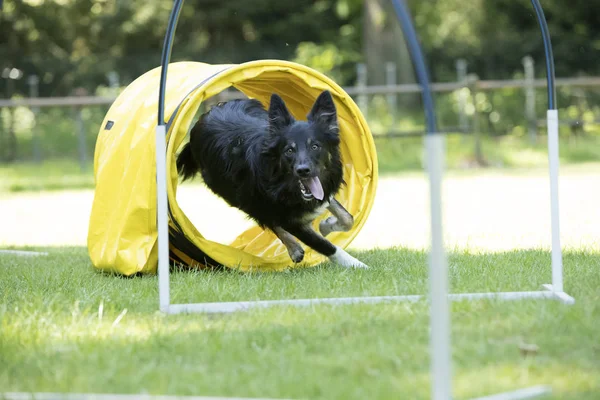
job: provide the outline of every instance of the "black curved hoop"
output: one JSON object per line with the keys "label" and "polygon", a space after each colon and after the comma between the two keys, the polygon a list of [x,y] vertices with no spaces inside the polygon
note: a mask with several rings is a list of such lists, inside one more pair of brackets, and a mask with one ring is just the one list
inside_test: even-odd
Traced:
{"label": "black curved hoop", "polygon": [[161,58],[161,71],[159,91],[158,114],[158,125],[163,125],[167,122],[164,119],[164,107],[166,88],[167,69],[170,62],[173,41],[176,28],[180,13],[184,0],[175,0],[169,19],[167,29],[165,36]]}
{"label": "black curved hoop", "polygon": [[[416,72],[419,80],[423,88],[423,99],[427,122],[427,129],[428,133],[436,133],[436,126],[435,109],[433,99],[430,88],[430,82],[425,60],[409,13],[405,5],[400,0],[392,0],[402,27],[409,43],[409,47],[414,60]],[[175,0],[170,16],[165,36],[161,60],[161,71],[159,92],[158,113],[158,125],[164,125],[164,104],[166,88],[166,80],[168,65],[170,60],[176,27],[184,0]]]}
{"label": "black curved hoop", "polygon": [[555,77],[555,70],[553,52],[549,30],[542,6],[538,0],[530,0],[533,6],[536,14],[542,35],[542,37],[544,44],[547,79],[548,110],[557,110],[555,98],[556,98]]}
{"label": "black curved hoop", "polygon": [[[427,133],[436,133],[436,123],[435,108],[430,86],[429,74],[427,69],[426,62],[407,8],[402,0],[392,0],[398,18],[407,40],[419,81],[423,88],[422,93],[424,107],[426,116]],[[167,71],[170,60],[176,27],[184,0],[174,0],[174,5],[171,12],[165,36],[161,60],[161,72],[159,92],[158,115],[158,125],[164,125],[164,107]],[[555,71],[551,39],[542,6],[538,0],[531,0],[539,23],[544,44],[547,76],[548,109],[556,109]]]}
{"label": "black curved hoop", "polygon": [[407,41],[408,46],[411,54],[418,80],[422,87],[422,93],[423,103],[426,119],[427,134],[433,134],[437,132],[437,127],[435,111],[435,107],[432,94],[430,87],[430,81],[426,61],[424,56],[408,10],[403,0],[392,0],[393,5],[398,19]]}

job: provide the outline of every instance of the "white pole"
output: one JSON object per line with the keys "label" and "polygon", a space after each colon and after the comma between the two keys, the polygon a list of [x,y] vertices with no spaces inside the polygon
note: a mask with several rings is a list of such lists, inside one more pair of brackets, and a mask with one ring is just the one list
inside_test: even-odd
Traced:
{"label": "white pole", "polygon": [[563,275],[562,254],[560,240],[559,207],[558,179],[559,163],[558,118],[558,110],[547,110],[548,145],[549,168],[550,182],[551,216],[552,242],[552,287],[554,292],[563,292]]}
{"label": "white pole", "polygon": [[358,63],[356,66],[357,80],[356,85],[359,89],[359,93],[357,97],[357,102],[360,110],[365,118],[369,117],[368,116],[368,95],[363,92],[366,88],[368,80],[368,73],[366,64]]}
{"label": "white pole", "polygon": [[[420,302],[426,297],[421,295],[406,295],[400,296],[351,297],[333,298],[292,299],[278,300],[243,301],[178,304],[169,304],[169,314],[190,313],[229,313],[246,311],[255,308],[265,308],[279,306],[293,306],[298,307],[313,306],[321,304],[339,305],[362,304],[374,304],[398,302]],[[526,299],[556,299],[568,304],[574,304],[574,299],[564,293],[556,293],[550,290],[540,291],[516,292],[463,293],[447,295],[450,301],[474,301],[482,299],[489,299],[499,301],[514,301]]]}
{"label": "white pole", "polygon": [[442,179],[444,164],[445,137],[441,134],[429,133],[426,136],[427,163],[429,175],[430,187],[431,229],[431,240],[429,277],[430,287],[430,348],[432,360],[431,364],[432,388],[432,400],[451,400],[451,367],[450,344],[450,325],[448,291],[448,277],[447,264],[443,242],[442,215]]}
{"label": "white pole", "polygon": [[548,395],[552,393],[551,387],[547,386],[536,386],[531,388],[520,389],[515,391],[502,393],[494,395],[476,398],[471,400],[521,400],[534,398]]}
{"label": "white pole", "polygon": [[166,163],[166,125],[158,125],[156,128],[156,168],[157,214],[158,244],[158,267],[159,289],[159,296],[160,310],[163,312],[168,312],[170,303],[169,282],[169,249],[168,226],[168,209]]}

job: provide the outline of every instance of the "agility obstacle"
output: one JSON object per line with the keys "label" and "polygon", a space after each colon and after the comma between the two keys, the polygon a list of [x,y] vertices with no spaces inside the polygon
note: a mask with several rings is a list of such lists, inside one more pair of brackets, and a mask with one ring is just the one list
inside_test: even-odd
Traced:
{"label": "agility obstacle", "polygon": [[[192,267],[217,266],[221,265],[242,270],[281,270],[292,264],[286,248],[271,231],[254,226],[240,234],[232,243],[224,244],[206,239],[189,220],[176,202],[177,184],[176,155],[202,102],[232,87],[268,106],[271,93],[276,92],[284,99],[291,113],[300,120],[307,115],[315,99],[322,90],[330,90],[336,104],[340,129],[345,185],[336,198],[355,216],[355,224],[349,232],[334,232],[328,238],[335,244],[343,248],[348,246],[364,225],[373,204],[377,183],[377,163],[375,145],[367,124],[358,107],[342,88],[321,73],[296,63],[274,60],[264,60],[235,65],[212,65],[196,62],[172,63],[168,69],[168,88],[162,75],[168,68],[155,68],[132,82],[113,103],[103,121],[96,145],[94,171],[96,186],[88,234],[88,248],[92,262],[99,269],[115,271],[125,275],[156,272],[157,256],[157,200],[167,195],[167,209],[162,202],[158,209],[161,216],[168,215],[169,257],[172,261]],[[169,117],[163,127],[159,137],[155,137],[160,82],[164,110]],[[303,266],[311,266],[321,262],[326,258],[305,246],[306,251]],[[160,160],[158,171],[167,170],[168,181],[155,179],[155,156]],[[324,216],[315,221],[315,229]]]}
{"label": "agility obstacle", "polygon": [[[219,264],[240,268],[278,270],[289,264],[285,248],[274,236],[255,227],[245,232],[229,245],[214,243],[203,238],[178,207],[175,198],[177,179],[174,154],[184,137],[195,111],[203,101],[232,86],[265,103],[273,91],[282,96],[295,116],[304,116],[317,93],[324,89],[332,90],[339,111],[345,168],[344,177],[350,184],[339,200],[357,219],[352,231],[331,236],[332,242],[345,248],[364,224],[372,205],[377,183],[377,162],[372,136],[361,112],[349,96],[336,84],[318,72],[301,65],[279,61],[260,61],[236,65],[211,65],[199,63],[169,63],[174,35],[183,0],[175,0],[165,35],[160,67],[147,73],[131,84],[111,107],[103,123],[95,156],[95,176],[97,184],[88,239],[90,255],[95,266],[127,274],[158,271],[160,311],[171,314],[196,312],[213,313],[235,312],[257,307],[421,301],[427,298],[423,295],[360,297],[172,304],[170,300],[170,259],[190,265]],[[512,300],[529,299],[552,299],[573,305],[574,299],[564,292],[558,194],[558,114],[555,101],[554,66],[550,37],[542,8],[538,0],[531,0],[541,29],[545,50],[548,93],[547,121],[552,232],[552,282],[538,291],[449,294],[447,262],[443,243],[441,187],[444,167],[444,136],[437,131],[433,98],[430,90],[427,66],[408,10],[403,0],[391,0],[407,41],[422,92],[427,131],[425,137],[427,168],[430,186],[431,242],[429,262],[429,299],[430,304],[432,399],[447,400],[451,398],[451,368],[449,300],[458,301],[484,299]],[[488,398],[507,400],[531,398],[549,393],[549,387],[542,386],[494,395]],[[314,265],[324,260],[318,255],[307,251],[307,264]],[[156,182],[150,182],[149,176],[155,176]],[[151,143],[153,129],[155,144]]]}

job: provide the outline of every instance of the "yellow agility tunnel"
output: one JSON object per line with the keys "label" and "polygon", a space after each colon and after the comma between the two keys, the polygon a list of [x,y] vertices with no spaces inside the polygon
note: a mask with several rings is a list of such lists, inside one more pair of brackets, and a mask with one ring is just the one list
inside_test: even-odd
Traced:
{"label": "yellow agility tunnel", "polygon": [[[244,271],[281,270],[294,266],[285,247],[273,233],[254,226],[240,234],[232,243],[220,243],[204,238],[179,207],[176,200],[178,181],[175,156],[185,140],[201,103],[232,86],[250,98],[258,99],[267,107],[272,93],[280,94],[295,118],[304,120],[318,94],[327,89],[332,93],[338,112],[345,185],[336,197],[355,218],[355,224],[349,232],[333,232],[327,238],[343,249],[349,245],[364,225],[374,202],[378,176],[376,151],[372,135],[362,114],[352,98],[339,86],[325,75],[303,65],[280,60],[262,60],[239,64],[213,65],[196,62],[178,62],[169,64],[164,108],[167,127],[167,188],[169,215],[169,256],[171,261],[192,267],[223,266]],[[158,260],[155,133],[161,67],[146,72],[129,85],[112,104],[101,125],[95,149],[94,162],[95,190],[88,230],[88,251],[93,265],[99,269],[129,275],[140,273],[156,273]],[[326,258],[304,246],[306,253],[301,266],[315,266]],[[315,223],[315,227],[328,214],[324,213]]]}

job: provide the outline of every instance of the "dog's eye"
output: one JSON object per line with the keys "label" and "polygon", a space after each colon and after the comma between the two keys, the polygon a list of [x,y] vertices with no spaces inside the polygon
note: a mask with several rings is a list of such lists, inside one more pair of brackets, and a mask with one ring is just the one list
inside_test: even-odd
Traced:
{"label": "dog's eye", "polygon": [[285,152],[286,155],[291,155],[293,154],[293,150],[292,148],[288,148]]}
{"label": "dog's eye", "polygon": [[320,148],[319,145],[315,144],[314,143],[311,147],[311,149],[315,151],[319,149]]}

